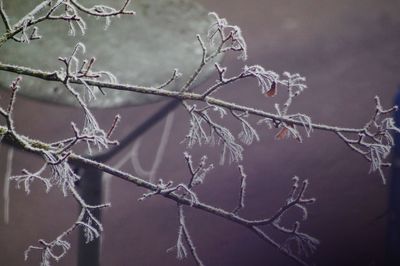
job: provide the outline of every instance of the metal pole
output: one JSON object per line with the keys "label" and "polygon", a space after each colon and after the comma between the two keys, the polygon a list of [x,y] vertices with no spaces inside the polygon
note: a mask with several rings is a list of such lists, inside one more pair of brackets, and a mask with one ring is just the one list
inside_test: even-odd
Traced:
{"label": "metal pole", "polygon": [[[102,154],[92,157],[92,159],[101,162],[105,162],[109,160],[117,154],[122,151],[122,149],[134,141],[146,132],[179,106],[180,102],[176,100],[171,100],[162,107],[149,118],[147,119],[124,138],[120,141],[120,145]],[[77,185],[81,196],[88,204],[95,205],[102,204],[102,172],[93,168],[86,168],[78,167],[81,178]],[[101,239],[98,238],[91,242],[86,244],[86,241],[82,227],[80,227],[78,241],[78,266],[100,266],[100,259]],[[101,209],[96,209],[92,211],[97,220],[101,222]]]}
{"label": "metal pole", "polygon": [[[392,170],[392,174],[389,185],[389,207],[388,214],[387,243],[386,266],[396,266],[400,265],[400,133],[394,133],[395,146],[393,148]],[[400,111],[397,111],[394,116],[396,127],[400,127]],[[395,99],[395,105],[400,106],[400,87]]]}
{"label": "metal pole", "polygon": [[[87,203],[91,205],[97,205],[102,203],[102,172],[94,168],[88,168],[82,169],[80,169],[81,174],[81,178],[78,185],[78,188],[82,197],[85,201]],[[95,239],[89,243],[86,243],[83,227],[79,227],[78,246],[78,266],[100,266],[100,259],[101,237]],[[91,211],[97,220],[101,221],[101,209],[95,209]]]}

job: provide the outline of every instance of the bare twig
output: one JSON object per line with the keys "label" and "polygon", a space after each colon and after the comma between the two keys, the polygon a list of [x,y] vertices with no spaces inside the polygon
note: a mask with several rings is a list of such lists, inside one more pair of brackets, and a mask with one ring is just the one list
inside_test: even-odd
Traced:
{"label": "bare twig", "polygon": [[233,211],[233,213],[237,214],[239,211],[245,207],[245,199],[246,181],[247,176],[245,173],[242,165],[239,165],[238,167],[240,172],[240,176],[241,178],[239,196],[238,205]]}

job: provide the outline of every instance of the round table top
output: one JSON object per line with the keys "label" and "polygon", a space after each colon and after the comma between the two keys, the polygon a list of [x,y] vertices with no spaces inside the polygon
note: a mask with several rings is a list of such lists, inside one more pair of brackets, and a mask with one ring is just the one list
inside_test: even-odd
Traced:
{"label": "round table top", "polygon": [[[118,83],[151,86],[156,86],[165,82],[172,76],[174,69],[178,69],[182,76],[169,85],[167,89],[178,89],[183,86],[201,62],[202,50],[196,37],[198,33],[204,37],[211,22],[207,11],[195,1],[189,0],[135,0],[129,7],[135,11],[136,15],[124,15],[117,18],[111,18],[111,23],[107,30],[105,18],[100,19],[82,14],[87,26],[86,32],[83,36],[75,24],[76,36],[70,36],[68,23],[60,21],[44,21],[38,25],[38,32],[43,38],[26,43],[20,43],[10,40],[1,47],[0,62],[49,71],[60,70],[64,65],[57,58],[62,57],[69,57],[74,47],[80,41],[87,47],[85,55],[78,51],[77,57],[81,60],[95,56],[96,60],[92,71],[107,71],[112,73],[117,77]],[[42,101],[65,105],[77,105],[75,98],[60,83],[46,81],[31,77],[24,77],[21,86],[20,94]],[[105,90],[106,96],[96,87],[93,91],[97,99],[89,102],[88,106],[99,108],[139,105],[161,100],[158,96],[113,90]],[[11,25],[35,7],[36,1],[15,0],[4,2],[4,8],[10,19]],[[0,88],[7,88],[17,74],[0,71]],[[101,4],[106,4],[119,9],[124,1],[103,0]],[[204,80],[214,67],[211,63],[201,75],[197,81]],[[80,1],[83,5],[90,7],[99,2],[91,0]],[[77,85],[82,93],[86,93],[83,86]]]}

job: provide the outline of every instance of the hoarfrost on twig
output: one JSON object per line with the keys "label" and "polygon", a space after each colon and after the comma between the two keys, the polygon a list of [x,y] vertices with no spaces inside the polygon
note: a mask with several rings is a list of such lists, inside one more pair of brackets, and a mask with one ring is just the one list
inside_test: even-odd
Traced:
{"label": "hoarfrost on twig", "polygon": [[207,35],[213,45],[219,41],[224,45],[223,49],[228,50],[237,51],[241,52],[238,58],[243,60],[247,60],[247,45],[242,35],[241,29],[237,26],[228,24],[227,20],[224,18],[220,18],[216,12],[211,12],[208,14],[216,20],[210,27]]}
{"label": "hoarfrost on twig", "polygon": [[[243,147],[237,143],[234,136],[227,127],[222,126],[213,120],[208,112],[210,108],[197,109],[195,105],[191,107],[186,105],[186,107],[191,117],[190,120],[190,127],[189,132],[185,140],[189,148],[193,147],[196,144],[201,145],[204,143],[212,145],[218,145],[222,144],[222,152],[220,158],[220,164],[223,165],[228,157],[229,163],[238,162],[243,159]],[[208,128],[208,130],[204,128],[205,124]],[[217,109],[218,112],[221,112],[220,109]]]}

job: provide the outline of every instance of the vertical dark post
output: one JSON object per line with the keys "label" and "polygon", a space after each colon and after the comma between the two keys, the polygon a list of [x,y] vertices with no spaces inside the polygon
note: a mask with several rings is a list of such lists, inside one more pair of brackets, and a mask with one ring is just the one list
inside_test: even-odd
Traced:
{"label": "vertical dark post", "polygon": [[[102,204],[102,172],[94,168],[83,168],[85,169],[80,169],[81,173],[81,180],[79,181],[78,188],[82,197],[87,204],[94,205]],[[78,250],[78,266],[100,266],[100,245],[101,237],[95,239],[89,243],[86,244],[86,240],[84,234],[83,227],[80,227],[79,231]],[[101,209],[95,209],[91,211],[95,217],[101,222]]]}
{"label": "vertical dark post", "polygon": [[[179,106],[180,101],[176,100],[171,100],[126,136],[126,137],[121,140],[119,145],[112,148],[104,153],[91,157],[91,159],[100,162],[105,162],[111,159],[125,147],[134,142],[137,138],[146,133],[146,132]],[[81,178],[77,186],[79,190],[80,194],[87,204],[94,205],[103,204],[102,199],[102,172],[94,168],[79,168],[78,171]],[[100,266],[100,238],[96,239],[86,245],[85,241],[84,232],[80,226],[78,241],[78,266]],[[99,208],[91,211],[101,223],[101,212]]]}
{"label": "vertical dark post", "polygon": [[[389,185],[389,205],[388,216],[387,251],[386,266],[396,266],[400,265],[400,133],[395,132],[394,135],[395,145],[393,149],[392,170],[392,174],[391,179]],[[400,111],[395,112],[395,121],[396,127],[400,127]],[[395,99],[395,105],[400,106],[400,87]]]}

